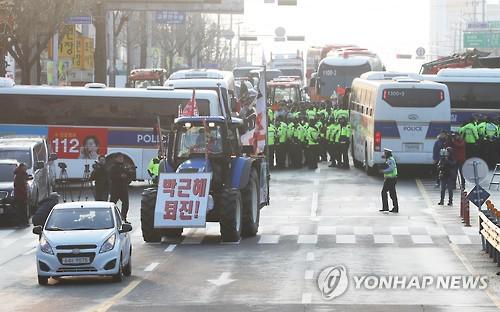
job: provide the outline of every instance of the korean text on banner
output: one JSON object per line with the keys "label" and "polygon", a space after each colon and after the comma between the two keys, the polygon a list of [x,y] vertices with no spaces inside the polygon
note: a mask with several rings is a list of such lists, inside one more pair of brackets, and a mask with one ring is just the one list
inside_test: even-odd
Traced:
{"label": "korean text on banner", "polygon": [[160,173],[157,199],[156,203],[154,223],[155,228],[192,228],[205,227],[211,177],[212,173]]}

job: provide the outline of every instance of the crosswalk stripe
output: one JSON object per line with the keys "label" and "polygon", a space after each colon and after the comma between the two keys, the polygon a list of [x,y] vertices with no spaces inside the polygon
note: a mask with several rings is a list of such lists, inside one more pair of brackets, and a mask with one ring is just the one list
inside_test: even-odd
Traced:
{"label": "crosswalk stripe", "polygon": [[258,243],[259,244],[276,244],[279,242],[280,236],[281,235],[261,235],[259,240]]}
{"label": "crosswalk stripe", "polygon": [[413,243],[418,244],[432,244],[433,242],[432,238],[428,235],[413,235],[411,236]]}
{"label": "crosswalk stripe", "polygon": [[299,235],[298,238],[297,243],[300,244],[316,244],[318,240],[318,236],[316,235]]}

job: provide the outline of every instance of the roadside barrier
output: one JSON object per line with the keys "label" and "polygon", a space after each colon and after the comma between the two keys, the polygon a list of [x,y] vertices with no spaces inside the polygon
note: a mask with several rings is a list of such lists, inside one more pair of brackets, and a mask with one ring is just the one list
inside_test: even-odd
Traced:
{"label": "roadside barrier", "polygon": [[497,263],[497,266],[500,266],[500,211],[496,209],[493,203],[489,199],[486,202],[487,209],[479,211],[479,230],[481,235],[482,245],[483,250]]}
{"label": "roadside barrier", "polygon": [[461,194],[460,209],[460,216],[465,226],[470,227],[470,204],[468,199],[467,198],[467,192],[462,190]]}

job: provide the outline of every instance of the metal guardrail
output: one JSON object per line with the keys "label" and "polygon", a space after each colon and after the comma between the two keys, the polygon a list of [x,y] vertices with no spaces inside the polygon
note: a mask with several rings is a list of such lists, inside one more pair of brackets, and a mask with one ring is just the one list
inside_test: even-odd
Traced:
{"label": "metal guardrail", "polygon": [[487,209],[479,211],[479,231],[481,235],[483,252],[484,251],[489,254],[489,255],[497,264],[497,266],[500,266],[500,210],[497,210],[492,202],[489,200],[486,201]]}

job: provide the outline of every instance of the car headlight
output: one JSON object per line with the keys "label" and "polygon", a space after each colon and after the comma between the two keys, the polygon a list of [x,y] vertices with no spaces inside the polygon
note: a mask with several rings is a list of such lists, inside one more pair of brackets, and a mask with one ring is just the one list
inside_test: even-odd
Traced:
{"label": "car headlight", "polygon": [[13,189],[10,194],[10,197],[14,197],[15,195],[15,193]]}
{"label": "car headlight", "polygon": [[116,234],[114,234],[111,236],[105,241],[100,250],[100,253],[104,253],[113,250],[115,243],[116,238]]}
{"label": "car headlight", "polygon": [[52,249],[46,238],[42,235],[42,237],[40,239],[40,250],[45,253],[52,255],[54,254]]}

